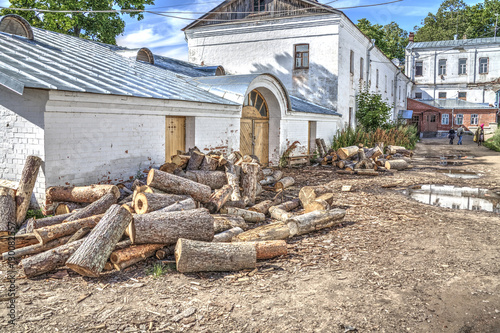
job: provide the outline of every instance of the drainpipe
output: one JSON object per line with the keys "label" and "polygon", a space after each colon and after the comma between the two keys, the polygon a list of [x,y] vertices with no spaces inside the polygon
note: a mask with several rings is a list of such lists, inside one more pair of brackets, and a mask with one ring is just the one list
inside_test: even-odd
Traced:
{"label": "drainpipe", "polygon": [[375,39],[371,39],[371,46],[367,49],[366,54],[367,63],[366,70],[366,88],[369,89],[370,75],[370,52],[375,46]]}
{"label": "drainpipe", "polygon": [[401,69],[398,68],[398,69],[395,75],[393,91],[394,93],[394,117],[396,121],[397,119],[397,105],[398,89],[397,91],[398,84],[397,82],[399,74],[401,74]]}
{"label": "drainpipe", "polygon": [[473,82],[475,85],[476,81],[476,74],[477,58],[477,49],[475,49],[474,60],[474,71]]}
{"label": "drainpipe", "polygon": [[451,128],[455,127],[454,126],[454,108],[452,108],[452,112],[451,117],[452,115],[451,119],[452,117],[451,122]]}
{"label": "drainpipe", "polygon": [[433,97],[434,101],[436,99],[435,95],[436,91],[437,77],[437,51],[435,51],[434,64],[434,84]]}

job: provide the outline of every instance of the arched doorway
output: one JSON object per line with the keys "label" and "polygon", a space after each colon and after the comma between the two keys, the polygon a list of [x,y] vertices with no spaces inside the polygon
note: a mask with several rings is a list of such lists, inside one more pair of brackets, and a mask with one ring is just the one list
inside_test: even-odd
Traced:
{"label": "arched doorway", "polygon": [[245,98],[242,111],[242,116],[240,126],[240,152],[244,155],[256,155],[259,159],[262,165],[267,165],[269,162],[269,109],[266,101],[262,94],[256,90],[252,90]]}

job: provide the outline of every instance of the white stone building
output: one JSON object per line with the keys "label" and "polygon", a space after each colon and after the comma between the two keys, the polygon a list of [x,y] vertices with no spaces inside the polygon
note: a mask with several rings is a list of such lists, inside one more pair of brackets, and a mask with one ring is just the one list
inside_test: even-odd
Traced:
{"label": "white stone building", "polygon": [[36,155],[42,158],[43,164],[36,184],[35,195],[39,202],[43,201],[46,187],[58,185],[83,185],[95,183],[114,183],[131,179],[151,166],[160,166],[178,151],[196,146],[203,151],[217,150],[226,153],[236,150],[257,155],[263,163],[277,164],[281,155],[291,142],[298,140],[304,143],[299,153],[306,153],[315,137],[329,139],[337,125],[338,114],[333,111],[290,96],[281,81],[271,74],[258,74],[239,76],[215,76],[225,74],[221,66],[198,68],[192,64],[153,55],[148,49],[130,50],[31,27],[25,20],[15,14],[0,17],[0,167],[0,180],[15,181],[19,179],[27,155]]}
{"label": "white stone building", "polygon": [[360,84],[367,85],[370,91],[380,93],[385,101],[394,106],[393,119],[397,117],[398,111],[406,109],[407,90],[411,82],[401,70],[376,47],[353,23],[345,14],[329,6],[310,0],[227,0],[184,29],[189,49],[189,61],[201,65],[222,65],[228,73],[237,74],[262,73],[271,73],[281,80],[291,95],[337,111],[341,116],[340,123],[355,125],[354,117],[356,110],[355,97],[359,90]]}
{"label": "white stone building", "polygon": [[410,33],[410,41],[406,49],[406,74],[415,83],[411,96],[415,99],[431,100],[442,99],[459,99],[469,102],[483,104],[483,106],[498,106],[498,96],[500,88],[500,37],[422,42],[413,42],[413,33]]}

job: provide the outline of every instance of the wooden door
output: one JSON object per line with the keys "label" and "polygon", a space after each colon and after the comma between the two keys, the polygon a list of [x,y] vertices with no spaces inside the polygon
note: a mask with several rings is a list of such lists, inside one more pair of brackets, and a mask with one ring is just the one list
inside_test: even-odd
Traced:
{"label": "wooden door", "polygon": [[431,132],[437,132],[438,122],[438,114],[436,113],[432,113],[428,112],[430,113],[426,113],[425,117],[426,123],[426,131]]}
{"label": "wooden door", "polygon": [[185,151],[185,117],[180,117],[166,116],[166,124],[165,147],[165,162],[167,163],[171,162],[171,156],[176,155],[178,150]]}
{"label": "wooden door", "polygon": [[267,165],[269,161],[268,159],[269,153],[269,122],[266,118],[265,120],[253,120],[254,126],[253,136],[254,140],[254,153],[259,159],[262,165]]}
{"label": "wooden door", "polygon": [[250,119],[241,119],[240,128],[240,153],[243,155],[249,155],[253,154],[253,121]]}

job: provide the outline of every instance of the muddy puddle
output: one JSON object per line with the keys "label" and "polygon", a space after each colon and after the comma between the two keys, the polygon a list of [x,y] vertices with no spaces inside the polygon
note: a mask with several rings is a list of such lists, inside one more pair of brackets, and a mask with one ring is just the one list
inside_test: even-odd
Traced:
{"label": "muddy puddle", "polygon": [[465,161],[469,160],[474,158],[474,156],[459,155],[445,155],[441,156],[424,156],[425,159],[436,159],[438,164],[444,166],[446,166],[463,165]]}
{"label": "muddy puddle", "polygon": [[445,185],[417,185],[410,188],[404,192],[413,199],[423,203],[440,207],[447,208],[469,210],[481,210],[500,214],[500,195],[497,194],[485,189],[466,187],[457,187]]}
{"label": "muddy puddle", "polygon": [[447,169],[443,170],[437,170],[438,173],[441,173],[451,178],[471,179],[477,179],[481,177],[481,175],[476,173],[464,171],[462,170]]}

